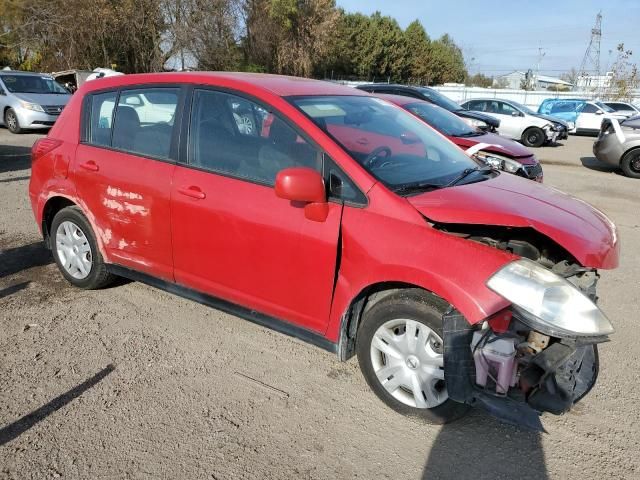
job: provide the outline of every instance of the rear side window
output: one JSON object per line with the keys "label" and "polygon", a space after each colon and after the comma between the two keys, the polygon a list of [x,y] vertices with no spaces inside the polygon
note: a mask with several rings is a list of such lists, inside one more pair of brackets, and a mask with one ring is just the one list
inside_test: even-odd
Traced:
{"label": "rear side window", "polygon": [[113,122],[113,116],[117,94],[116,92],[108,92],[100,94],[93,95],[91,99],[91,113],[90,111],[91,125],[89,139],[90,143],[96,145],[107,146],[111,146],[111,134]]}
{"label": "rear side window", "polygon": [[164,159],[169,158],[174,126],[175,115],[179,99],[179,88],[152,88],[146,89],[125,90],[121,92],[113,121],[112,147],[136,154]]}

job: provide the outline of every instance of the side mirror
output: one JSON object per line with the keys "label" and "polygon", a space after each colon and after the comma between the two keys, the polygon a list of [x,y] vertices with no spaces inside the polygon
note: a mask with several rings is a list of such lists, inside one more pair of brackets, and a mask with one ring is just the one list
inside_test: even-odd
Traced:
{"label": "side mirror", "polygon": [[304,205],[304,209],[305,217],[312,221],[324,222],[327,218],[329,209],[327,201],[326,192],[323,179],[319,172],[313,169],[305,167],[293,167],[282,170],[277,174],[275,184],[275,194],[280,198],[286,199],[296,203]]}
{"label": "side mirror", "polygon": [[597,115],[602,115],[605,113],[601,110],[599,110],[594,113]]}
{"label": "side mirror", "polygon": [[518,117],[522,116],[521,112],[517,111],[513,111],[511,115],[514,117]]}
{"label": "side mirror", "polygon": [[0,88],[0,96],[5,96],[7,95],[5,91],[1,86]]}

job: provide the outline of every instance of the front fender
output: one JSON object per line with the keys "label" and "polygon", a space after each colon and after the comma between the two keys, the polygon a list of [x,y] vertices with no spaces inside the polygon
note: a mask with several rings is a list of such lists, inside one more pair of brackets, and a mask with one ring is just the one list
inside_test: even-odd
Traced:
{"label": "front fender", "polygon": [[418,223],[376,214],[366,210],[345,208],[342,227],[342,253],[326,337],[336,342],[340,333],[341,319],[355,298],[369,286],[381,283],[403,283],[423,288],[443,298],[464,315],[471,324],[476,323],[507,306],[509,302],[486,287],[486,280],[500,268],[517,257],[509,253],[437,231],[424,220]]}

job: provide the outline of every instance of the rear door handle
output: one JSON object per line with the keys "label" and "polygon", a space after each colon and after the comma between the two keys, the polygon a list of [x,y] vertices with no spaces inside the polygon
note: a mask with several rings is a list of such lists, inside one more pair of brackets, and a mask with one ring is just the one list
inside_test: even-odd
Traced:
{"label": "rear door handle", "polygon": [[99,167],[98,164],[91,160],[84,163],[81,163],[80,166],[82,168],[91,171],[99,171]]}
{"label": "rear door handle", "polygon": [[198,199],[205,199],[206,195],[199,187],[195,186],[190,186],[188,187],[183,187],[178,189],[178,192],[183,195],[193,198]]}

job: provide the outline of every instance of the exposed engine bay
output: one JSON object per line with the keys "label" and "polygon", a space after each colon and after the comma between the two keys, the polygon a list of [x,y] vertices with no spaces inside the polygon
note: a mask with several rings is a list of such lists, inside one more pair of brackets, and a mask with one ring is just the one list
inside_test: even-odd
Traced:
{"label": "exposed engine bay", "polygon": [[[570,336],[545,328],[535,329],[530,325],[537,325],[529,313],[515,305],[489,317],[479,325],[471,326],[454,310],[444,316],[445,346],[445,368],[449,397],[455,400],[482,407],[503,420],[538,430],[543,430],[539,417],[540,412],[559,414],[567,412],[574,404],[587,394],[595,383],[598,373],[598,361],[597,344],[608,340],[608,336]],[[535,262],[571,283],[593,302],[597,302],[596,287],[599,276],[596,270],[582,267],[568,252],[551,240],[531,229],[497,227],[477,225],[433,225],[441,231],[512,253]]]}

